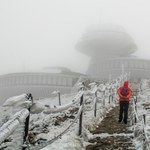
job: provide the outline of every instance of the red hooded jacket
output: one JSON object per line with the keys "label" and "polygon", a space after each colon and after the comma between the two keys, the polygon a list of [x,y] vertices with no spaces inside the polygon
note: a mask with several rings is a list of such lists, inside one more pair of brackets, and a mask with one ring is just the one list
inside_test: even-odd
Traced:
{"label": "red hooded jacket", "polygon": [[[128,101],[129,103],[130,99],[131,95],[132,95],[132,91],[131,88],[128,87],[128,81],[125,81],[123,86],[119,88],[117,92],[119,96],[119,101]],[[122,88],[126,88],[128,90],[128,94],[125,96],[124,97],[121,93]]]}

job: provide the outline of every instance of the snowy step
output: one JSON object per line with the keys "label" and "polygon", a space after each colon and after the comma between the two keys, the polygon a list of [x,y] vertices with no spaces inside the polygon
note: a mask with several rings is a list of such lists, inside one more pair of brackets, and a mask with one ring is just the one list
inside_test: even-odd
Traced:
{"label": "snowy step", "polygon": [[126,136],[124,137],[129,137],[133,138],[134,136],[134,134],[132,133],[127,133],[129,134],[123,133],[118,133],[120,134],[116,133],[112,134],[106,133],[102,133],[98,134],[94,134],[92,137],[94,138],[99,137],[104,138],[113,136],[115,137],[119,137],[119,136],[121,137]]}
{"label": "snowy step", "polygon": [[107,136],[109,137],[100,138],[102,137],[97,137],[88,141],[93,144],[89,144],[86,148],[86,150],[112,150],[116,149],[125,150],[135,150],[135,148],[132,141],[133,139],[131,137],[123,136]]}
{"label": "snowy step", "polygon": [[88,141],[90,144],[86,148],[86,150],[117,150],[115,149],[122,150],[135,150],[135,147],[133,143],[133,139],[134,137],[133,132],[130,127],[130,125],[129,121],[127,125],[123,123],[118,123],[119,109],[119,107],[115,107],[110,111],[98,126],[94,130],[90,131],[93,135],[93,138]]}

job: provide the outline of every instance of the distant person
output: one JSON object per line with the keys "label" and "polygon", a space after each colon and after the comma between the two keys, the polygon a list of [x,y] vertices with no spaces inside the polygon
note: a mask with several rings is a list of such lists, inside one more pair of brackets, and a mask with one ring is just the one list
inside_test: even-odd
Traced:
{"label": "distant person", "polygon": [[123,86],[119,88],[117,92],[119,96],[120,109],[119,114],[119,118],[118,122],[122,122],[122,119],[124,123],[127,124],[128,114],[128,110],[130,98],[132,94],[132,92],[131,88],[128,87],[128,81],[125,81]]}

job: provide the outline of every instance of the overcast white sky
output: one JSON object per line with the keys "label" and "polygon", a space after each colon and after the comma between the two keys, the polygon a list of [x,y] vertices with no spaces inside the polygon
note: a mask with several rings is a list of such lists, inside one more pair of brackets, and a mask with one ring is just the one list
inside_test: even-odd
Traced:
{"label": "overcast white sky", "polygon": [[25,71],[37,71],[47,66],[65,66],[71,69],[71,70],[84,73],[87,69],[89,61],[88,57],[76,51],[74,47],[76,43],[89,26],[96,23],[114,23],[123,26],[126,30],[134,39],[138,47],[137,56],[150,59],[150,0],[0,0],[0,74]]}

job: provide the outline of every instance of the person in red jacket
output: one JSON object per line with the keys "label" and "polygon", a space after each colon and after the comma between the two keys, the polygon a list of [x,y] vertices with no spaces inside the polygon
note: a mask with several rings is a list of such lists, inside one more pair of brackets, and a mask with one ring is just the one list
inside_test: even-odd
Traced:
{"label": "person in red jacket", "polygon": [[[129,89],[128,82],[129,81],[125,81],[123,86],[119,88],[117,92],[119,97],[120,108],[119,115],[119,121],[117,122],[121,122],[123,118],[124,123],[127,124],[128,114],[128,110],[130,98],[132,94],[132,91],[130,87]],[[123,116],[124,113],[124,118]]]}

